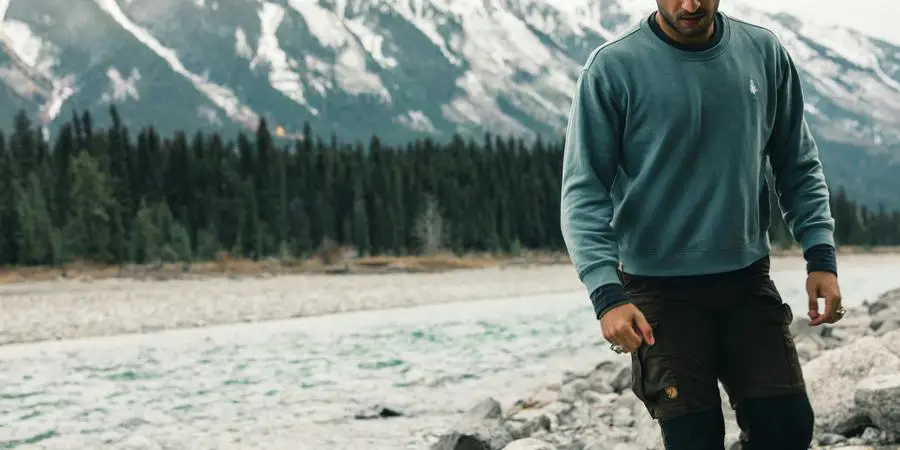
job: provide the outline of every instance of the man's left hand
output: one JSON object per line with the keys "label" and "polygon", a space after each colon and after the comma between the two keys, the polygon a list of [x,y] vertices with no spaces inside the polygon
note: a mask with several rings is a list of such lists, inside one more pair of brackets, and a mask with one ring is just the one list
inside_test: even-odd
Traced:
{"label": "man's left hand", "polygon": [[[806,284],[806,289],[808,294],[810,326],[818,326],[825,323],[833,324],[842,318],[844,310],[841,303],[841,294],[836,275],[830,272],[811,272],[808,276]],[[819,298],[825,299],[825,308],[824,313],[819,313]]]}

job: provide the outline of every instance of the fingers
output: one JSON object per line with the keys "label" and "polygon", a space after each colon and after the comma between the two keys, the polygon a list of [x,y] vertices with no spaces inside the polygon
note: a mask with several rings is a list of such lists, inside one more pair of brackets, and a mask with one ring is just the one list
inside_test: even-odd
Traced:
{"label": "fingers", "polygon": [[642,337],[638,334],[630,323],[622,322],[622,323],[614,325],[608,329],[604,329],[603,334],[606,340],[614,344],[619,345],[627,352],[634,352],[639,348],[642,342]]}
{"label": "fingers", "polygon": [[836,315],[836,311],[841,307],[841,297],[840,293],[828,293],[824,295],[825,299],[825,309],[823,313],[816,316],[810,323],[811,326],[816,326],[827,323],[832,324],[841,319]]}
{"label": "fingers", "polygon": [[820,316],[819,312],[818,295],[818,290],[816,285],[807,284],[808,302],[808,315],[811,321],[811,325],[815,325]]}
{"label": "fingers", "polygon": [[824,323],[833,323],[834,313],[836,309],[834,297],[826,297],[825,302],[825,310],[822,318]]}
{"label": "fingers", "polygon": [[621,331],[617,330],[608,334],[604,333],[604,336],[606,340],[623,348],[625,352],[632,352],[639,348],[641,341],[641,337],[632,329],[623,328]]}
{"label": "fingers", "polygon": [[640,346],[642,342],[642,338],[633,327],[625,327],[616,336],[617,343],[623,347],[626,352],[630,353],[636,351]]}
{"label": "fingers", "polygon": [[646,342],[649,345],[654,345],[655,341],[652,328],[643,313],[633,305],[628,304],[619,307],[605,314],[601,319],[601,327],[605,340],[619,347],[625,352],[633,352]]}
{"label": "fingers", "polygon": [[841,298],[840,294],[831,294],[826,300],[827,306],[826,311],[826,315],[828,318],[827,323],[834,324],[842,318],[837,315],[837,311],[841,306]]}
{"label": "fingers", "polygon": [[643,314],[639,312],[635,318],[635,324],[643,339],[648,345],[654,345],[655,341],[653,335],[653,330]]}

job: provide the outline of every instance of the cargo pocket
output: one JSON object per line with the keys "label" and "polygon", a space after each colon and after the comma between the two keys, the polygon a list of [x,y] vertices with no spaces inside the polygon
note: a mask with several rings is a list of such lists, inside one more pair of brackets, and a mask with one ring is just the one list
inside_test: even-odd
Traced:
{"label": "cargo pocket", "polygon": [[[647,398],[644,394],[644,361],[647,350],[647,345],[643,345],[635,351],[631,353],[631,391],[642,403],[647,403]],[[657,322],[650,322],[650,328],[656,330]]]}
{"label": "cargo pocket", "polygon": [[[790,306],[786,303],[781,303],[776,306],[767,307],[767,316],[771,328],[765,327],[771,330],[772,348],[759,348],[758,351],[768,353],[771,360],[771,372],[777,379],[773,380],[775,385],[797,386],[803,383],[802,368],[799,360],[799,356],[790,327],[794,317]],[[767,338],[762,342],[770,342]]]}
{"label": "cargo pocket", "polygon": [[790,328],[794,318],[793,312],[787,303],[782,303],[781,308],[783,312],[781,316],[781,328],[786,357],[789,364],[789,372],[788,377],[790,385],[796,385],[803,384],[802,366],[799,359],[799,354]]}
{"label": "cargo pocket", "polygon": [[[639,400],[646,404],[644,367],[645,363],[647,346],[643,344],[639,349],[631,354],[632,380],[632,391]],[[658,321],[648,321],[651,327],[655,331],[658,327]]]}
{"label": "cargo pocket", "polygon": [[643,379],[643,364],[639,355],[639,352],[635,352],[631,354],[632,366],[632,391],[641,402],[646,402],[644,394]]}
{"label": "cargo pocket", "polygon": [[[682,414],[686,409],[685,404],[682,400],[680,392],[681,387],[678,381],[679,355],[658,352],[656,348],[644,345],[632,354],[632,390],[636,396],[644,405],[653,419],[660,419]],[[650,322],[654,331],[658,330],[658,322]]]}

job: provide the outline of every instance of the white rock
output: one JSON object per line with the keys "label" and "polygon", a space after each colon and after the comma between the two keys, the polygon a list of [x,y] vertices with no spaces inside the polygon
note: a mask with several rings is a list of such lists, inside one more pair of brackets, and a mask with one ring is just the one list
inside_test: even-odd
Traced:
{"label": "white rock", "polygon": [[632,443],[620,442],[612,446],[612,450],[646,450],[639,445]]}
{"label": "white rock", "polygon": [[634,444],[646,449],[660,449],[664,447],[661,431],[657,421],[653,420],[643,405],[638,402],[633,406],[633,414],[635,418],[635,423],[633,424],[634,436]]}
{"label": "white rock", "polygon": [[618,369],[609,380],[609,383],[616,393],[626,393],[632,388],[632,369],[630,365],[624,365]]}
{"label": "white rock", "polygon": [[889,375],[872,376],[863,380],[856,386],[855,401],[858,408],[870,418],[874,424],[881,429],[894,433],[900,433],[900,372]]}
{"label": "white rock", "polygon": [[892,353],[900,358],[900,330],[896,330],[892,332],[887,333],[880,337],[881,343],[886,348]]}
{"label": "white rock", "polygon": [[432,446],[432,450],[457,450],[467,445],[488,445],[493,449],[502,448],[514,440],[511,432],[501,420],[502,411],[499,403],[491,397],[479,402],[462,416],[457,424],[449,431],[440,436],[439,440]]}
{"label": "white rock", "polygon": [[548,443],[534,438],[526,438],[524,439],[520,439],[512,442],[503,448],[503,450],[556,450],[556,448]]}
{"label": "white rock", "polygon": [[798,340],[795,345],[800,359],[803,363],[807,362],[815,358],[820,355],[821,351],[820,345],[808,339],[804,339],[802,340]]}
{"label": "white rock", "polygon": [[514,438],[522,438],[529,437],[541,431],[552,431],[555,426],[558,426],[558,420],[556,417],[540,411],[524,410],[506,422]]}
{"label": "white rock", "polygon": [[586,403],[593,405],[606,403],[607,399],[605,394],[599,393],[595,391],[590,390],[583,393],[582,396]]}
{"label": "white rock", "polygon": [[725,441],[727,450],[735,443],[739,441],[740,437],[741,431],[736,421],[736,414],[731,405],[727,394],[721,382],[719,384],[721,405],[725,421],[726,435]]}
{"label": "white rock", "polygon": [[559,396],[559,399],[569,402],[573,402],[578,400],[583,392],[590,390],[590,385],[585,379],[578,378],[562,386]]}
{"label": "white rock", "polygon": [[612,393],[614,390],[609,381],[613,376],[622,367],[630,364],[630,360],[625,360],[615,359],[603,361],[596,366],[586,378],[591,385],[591,389],[600,393]]}
{"label": "white rock", "polygon": [[816,438],[817,443],[824,446],[840,444],[846,442],[847,438],[841,435],[832,433],[823,433]]}
{"label": "white rock", "polygon": [[900,313],[897,313],[893,319],[885,321],[881,324],[879,326],[874,332],[875,335],[882,335],[893,331],[900,330]]}
{"label": "white rock", "polygon": [[613,413],[612,420],[612,425],[619,427],[629,427],[634,426],[635,420],[630,409],[626,407],[621,407]]}
{"label": "white rock", "polygon": [[804,365],[804,375],[808,390],[816,417],[816,426],[820,431],[843,434],[867,423],[867,415],[856,408],[854,397],[856,382],[869,376],[896,373],[900,373],[900,359],[885,347],[878,338],[864,337],[845,346],[824,352],[820,356]]}
{"label": "white rock", "polygon": [[530,399],[542,405],[548,404],[554,402],[558,399],[560,395],[560,389],[555,389],[556,385],[552,385],[543,388],[537,391]]}

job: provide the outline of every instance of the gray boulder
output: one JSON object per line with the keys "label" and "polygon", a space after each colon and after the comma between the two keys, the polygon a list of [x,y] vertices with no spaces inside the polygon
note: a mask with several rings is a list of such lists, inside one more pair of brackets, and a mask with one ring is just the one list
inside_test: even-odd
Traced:
{"label": "gray boulder", "polygon": [[514,439],[510,431],[505,425],[502,418],[502,409],[499,403],[493,398],[489,398],[480,402],[464,414],[460,420],[451,430],[440,437],[437,443],[432,446],[432,450],[501,450]]}
{"label": "gray boulder", "polygon": [[900,309],[900,289],[894,289],[896,290],[889,291],[881,295],[878,299],[871,303],[865,303],[868,309],[869,315],[875,316],[886,310],[895,310]]}
{"label": "gray boulder", "polygon": [[855,402],[859,410],[867,415],[876,426],[882,430],[894,433],[900,433],[900,372],[895,374],[874,376],[864,379],[857,385],[855,395]]}
{"label": "gray boulder", "polygon": [[863,337],[842,347],[826,351],[816,358],[804,365],[804,375],[816,418],[817,431],[829,433],[845,434],[868,424],[869,420],[867,413],[856,407],[855,398],[856,385],[858,381],[870,376],[900,373],[900,358],[889,350],[877,337]]}

